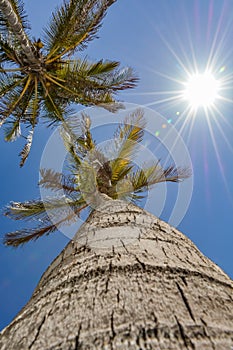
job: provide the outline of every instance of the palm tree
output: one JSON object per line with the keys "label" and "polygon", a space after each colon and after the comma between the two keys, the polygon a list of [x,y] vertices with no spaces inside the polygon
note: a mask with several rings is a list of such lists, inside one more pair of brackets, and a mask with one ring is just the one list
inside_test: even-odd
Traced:
{"label": "palm tree", "polygon": [[37,221],[38,227],[26,229],[6,234],[4,243],[16,247],[31,240],[35,240],[44,235],[50,234],[63,226],[76,221],[81,212],[85,209],[92,211],[98,208],[100,204],[110,199],[122,199],[136,203],[146,196],[146,191],[151,187],[161,182],[178,182],[190,176],[189,169],[176,167],[171,165],[164,169],[158,161],[145,164],[144,168],[140,169],[134,164],[133,160],[140,144],[143,140],[145,121],[142,110],[138,109],[132,113],[120,124],[115,133],[111,148],[111,153],[115,157],[110,159],[105,154],[105,150],[96,145],[91,132],[91,121],[88,115],[81,113],[82,117],[78,122],[77,117],[70,118],[68,123],[64,123],[61,127],[60,132],[68,153],[68,164],[69,172],[64,174],[56,172],[51,169],[41,169],[41,175],[40,186],[56,192],[56,197],[43,200],[34,200],[23,203],[13,202],[6,208],[5,215],[16,220]]}
{"label": "palm tree", "polygon": [[[85,350],[89,349],[124,350],[132,349],[175,350],[199,349],[208,350],[216,349],[223,350],[233,348],[233,305],[232,301],[233,283],[218,266],[202,255],[193,243],[181,233],[167,224],[136,206],[121,200],[109,200],[93,212],[74,238],[48,268],[43,275],[30,300],[11,323],[0,335],[0,350],[61,350]],[[85,235],[89,242],[84,246],[79,238]]]}
{"label": "palm tree", "polygon": [[143,169],[138,169],[131,158],[142,140],[145,123],[142,111],[136,110],[118,126],[112,146],[116,157],[111,159],[95,144],[90,129],[90,120],[86,114],[75,129],[67,124],[61,128],[61,133],[69,155],[69,174],[62,174],[49,170],[42,169],[40,185],[57,192],[57,199],[22,203],[11,203],[4,214],[12,218],[38,221],[39,225],[34,229],[23,230],[7,234],[5,238],[5,244],[17,247],[29,241],[54,231],[65,223],[70,223],[82,209],[89,207],[91,212],[88,218],[70,242],[44,273],[31,299],[11,323],[0,335],[0,349],[5,350],[27,349],[38,350],[68,350],[104,349],[108,350],[171,349],[230,349],[233,344],[233,324],[232,281],[215,264],[205,257],[200,252],[190,240],[177,230],[135,205],[145,194],[146,189],[161,181],[179,181],[189,176],[189,170],[171,167],[164,169],[157,163],[148,165]]}
{"label": "palm tree", "polygon": [[71,104],[98,105],[114,111],[122,105],[115,103],[114,95],[117,91],[134,87],[137,80],[131,68],[120,69],[118,61],[103,61],[91,62],[86,58],[75,58],[75,52],[83,50],[91,40],[95,38],[108,8],[113,4],[115,0],[68,0],[55,10],[48,26],[43,32],[43,39],[31,39],[28,32],[30,27],[25,14],[22,0],[0,0],[0,94],[0,125],[6,124],[5,139],[9,141],[15,140],[21,133],[21,124],[31,127],[26,144],[21,153],[21,166],[23,165],[30,151],[34,129],[40,116],[51,123],[63,121],[70,112],[68,108]]}

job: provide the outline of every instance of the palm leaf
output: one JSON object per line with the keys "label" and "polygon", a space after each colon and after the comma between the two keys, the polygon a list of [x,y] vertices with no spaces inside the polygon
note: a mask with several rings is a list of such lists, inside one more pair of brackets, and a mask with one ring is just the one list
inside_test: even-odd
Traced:
{"label": "palm leaf", "polygon": [[49,234],[58,230],[60,226],[65,224],[67,225],[72,223],[76,220],[76,216],[74,212],[63,219],[59,221],[54,224],[49,221],[47,225],[41,225],[37,226],[39,227],[20,230],[6,234],[4,238],[3,242],[5,245],[17,247],[24,244],[29,242],[30,241],[34,241],[41,237],[45,235],[49,235]]}
{"label": "palm leaf", "polygon": [[108,8],[115,0],[72,0],[68,1],[64,1],[62,6],[59,8],[52,14],[52,18],[49,25],[45,30],[44,40],[46,49],[50,52],[48,56],[48,60],[53,61],[67,53],[72,53],[77,49],[84,49],[89,41],[95,38],[97,32],[101,25],[101,21],[105,15]]}
{"label": "palm leaf", "polygon": [[5,140],[8,141],[14,141],[21,135],[20,120],[19,118],[15,118],[11,121],[8,121],[7,126],[6,126],[4,131],[5,135]]}
{"label": "palm leaf", "polygon": [[75,209],[80,207],[85,203],[82,197],[80,196],[74,200],[64,196],[60,197],[62,198],[48,198],[44,201],[40,200],[35,200],[22,203],[18,202],[13,202],[4,210],[4,215],[11,218],[11,219],[29,221],[33,218],[33,220],[37,220],[41,222],[46,222],[49,218],[48,214],[53,217],[57,220],[62,217],[67,215]]}
{"label": "palm leaf", "polygon": [[55,223],[51,223],[48,218],[47,223],[47,225],[39,225],[38,227],[34,228],[24,229],[13,232],[8,233],[4,236],[3,243],[6,245],[10,246],[17,247],[24,244],[29,242],[30,241],[34,241],[41,237],[45,235],[49,235],[49,234],[58,230],[61,226],[65,225],[69,225],[75,222],[76,220],[76,216],[79,215],[80,211],[87,207],[88,206],[84,203],[80,208],[77,208],[64,218],[60,220]]}
{"label": "palm leaf", "polygon": [[[105,61],[107,62],[100,61],[96,63],[89,62],[86,58],[84,59],[64,65],[63,69],[58,72],[58,77],[66,83],[72,91],[72,97],[74,102],[80,99],[80,103],[97,105],[101,103],[106,104],[113,103],[114,101],[111,95],[116,91],[134,87],[138,79],[136,77],[132,69],[128,68],[117,70],[119,63],[114,61],[113,62]],[[64,91],[64,97],[68,98],[70,94]]]}
{"label": "palm leaf", "polygon": [[129,179],[133,187],[135,193],[143,192],[152,186],[162,182],[179,182],[191,176],[191,171],[187,168],[176,167],[175,165],[171,165],[165,168],[159,165],[159,162],[147,167],[138,170],[132,174],[130,174]]}
{"label": "palm leaf", "polygon": [[19,246],[29,242],[30,241],[34,240],[34,241],[41,237],[41,236],[48,235],[58,229],[58,223],[54,224],[51,224],[47,226],[39,226],[38,228],[32,229],[28,229],[18,230],[14,232],[7,233],[3,239],[3,243],[8,246],[18,247]]}
{"label": "palm leaf", "polygon": [[75,180],[74,176],[70,175],[65,175],[61,173],[53,171],[52,169],[40,169],[40,173],[41,177],[39,184],[40,186],[54,191],[63,191],[67,194],[70,194],[74,192],[79,192],[79,190],[75,184]]}
{"label": "palm leaf", "polygon": [[139,144],[142,140],[144,133],[143,129],[145,126],[145,121],[142,110],[138,109],[125,119],[123,123],[119,127],[116,132],[114,136],[115,140],[115,144],[116,150],[115,149],[116,158],[111,162],[112,174],[112,183],[115,184],[125,176],[131,169],[131,160],[133,156],[136,152]]}
{"label": "palm leaf", "polygon": [[71,117],[61,126],[60,133],[62,137],[66,149],[67,149],[69,156],[69,160],[71,168],[78,169],[83,159],[84,159],[88,152],[95,149],[95,143],[92,137],[90,130],[91,124],[89,116],[84,113],[81,113],[81,120],[76,117]]}
{"label": "palm leaf", "polygon": [[[0,54],[0,60],[1,64],[4,63],[12,64],[13,63],[20,63],[17,50],[17,46],[14,47],[9,39],[9,38],[2,39],[4,38],[0,35],[0,49],[1,47]],[[5,70],[2,67],[3,71]]]}
{"label": "palm leaf", "polygon": [[[42,236],[47,235],[59,229],[63,225],[68,225],[76,221],[76,216],[80,214],[80,211],[88,206],[82,198],[74,202],[63,199],[59,200],[48,200],[45,202],[39,201],[35,201],[23,203],[12,203],[10,207],[5,211],[5,215],[17,220],[20,219],[28,220],[35,219],[40,223],[36,228],[32,228],[20,230],[6,234],[3,241],[5,245],[17,247],[32,240],[36,240]],[[53,223],[49,220],[52,218],[53,219]]]}

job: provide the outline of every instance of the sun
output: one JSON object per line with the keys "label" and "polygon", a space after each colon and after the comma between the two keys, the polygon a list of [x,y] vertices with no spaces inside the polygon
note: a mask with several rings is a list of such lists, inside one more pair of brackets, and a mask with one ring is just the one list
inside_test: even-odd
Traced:
{"label": "sun", "polygon": [[185,84],[185,88],[183,93],[183,97],[189,104],[191,108],[196,110],[200,107],[207,108],[212,108],[218,97],[218,93],[220,86],[219,80],[216,80],[213,74],[207,71],[202,74],[198,73],[191,75],[188,80]]}

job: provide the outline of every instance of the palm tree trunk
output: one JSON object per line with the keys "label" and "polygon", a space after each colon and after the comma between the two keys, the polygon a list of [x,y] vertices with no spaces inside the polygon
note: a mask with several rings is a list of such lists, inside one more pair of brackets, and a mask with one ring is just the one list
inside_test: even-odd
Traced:
{"label": "palm tree trunk", "polygon": [[28,60],[28,63],[37,63],[37,60],[32,49],[32,45],[27,36],[16,14],[15,13],[9,0],[0,0],[0,10],[3,14],[5,19],[9,25],[11,29],[11,30],[16,37],[20,44],[23,52]]}
{"label": "palm tree trunk", "polygon": [[117,200],[107,202],[97,211],[93,212],[71,242],[53,262],[44,274],[30,300],[8,327],[3,330],[0,339],[0,349],[5,350],[31,349],[46,350],[73,350],[96,349],[100,350],[169,349],[231,350],[233,346],[233,284],[229,277],[218,267],[201,253],[191,241],[177,230],[136,206]]}

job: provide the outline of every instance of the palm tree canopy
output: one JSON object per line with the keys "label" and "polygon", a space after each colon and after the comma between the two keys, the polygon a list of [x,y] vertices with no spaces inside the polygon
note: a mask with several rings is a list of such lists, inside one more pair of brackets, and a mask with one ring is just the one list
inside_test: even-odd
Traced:
{"label": "palm tree canopy", "polygon": [[66,174],[59,173],[49,169],[41,169],[41,175],[40,186],[56,193],[56,198],[48,198],[44,201],[40,200],[35,200],[22,203],[13,201],[5,210],[4,214],[12,219],[37,222],[39,224],[34,228],[25,229],[5,234],[4,243],[15,247],[55,231],[63,225],[68,225],[75,222],[83,209],[88,208],[92,211],[106,199],[121,199],[131,202],[136,203],[146,196],[149,188],[161,182],[178,182],[190,176],[190,170],[172,165],[163,168],[159,161],[147,163],[142,169],[135,165],[133,160],[139,145],[143,140],[145,121],[142,110],[136,110],[127,117],[118,127],[111,142],[114,158],[109,159],[106,155],[105,150],[97,145],[91,132],[91,122],[89,116],[83,113],[77,124],[77,118],[70,118],[68,123],[62,124],[60,132],[68,153],[67,161],[68,169]]}
{"label": "palm tree canopy", "polygon": [[19,0],[0,0],[0,125],[5,124],[5,141],[12,141],[21,135],[21,124],[29,126],[31,130],[24,148],[21,154],[21,166],[23,165],[29,153],[32,141],[33,131],[38,121],[39,116],[46,119],[51,123],[58,121],[63,121],[70,111],[68,108],[71,104],[98,105],[114,111],[121,105],[115,102],[114,96],[117,91],[134,87],[137,80],[131,68],[120,68],[120,64],[116,61],[100,60],[96,62],[91,62],[86,58],[78,58],[73,54],[86,48],[89,42],[95,38],[108,8],[116,1],[114,0],[65,0],[62,5],[53,12],[50,22],[43,32],[42,39],[33,40],[29,34],[30,26],[24,11],[23,2]]}

